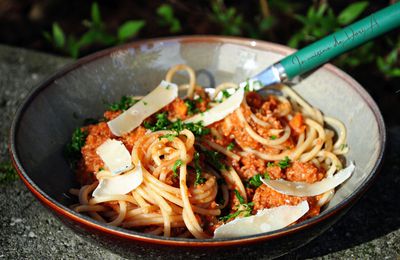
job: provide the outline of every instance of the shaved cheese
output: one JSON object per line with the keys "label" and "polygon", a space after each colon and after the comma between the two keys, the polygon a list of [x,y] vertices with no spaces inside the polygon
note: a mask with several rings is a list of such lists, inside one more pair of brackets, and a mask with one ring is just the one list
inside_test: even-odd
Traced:
{"label": "shaved cheese", "polygon": [[309,208],[307,201],[303,201],[296,206],[286,205],[260,210],[253,216],[238,218],[219,227],[214,232],[214,238],[230,238],[258,234],[277,230],[285,227],[300,219],[304,214],[308,212]]}
{"label": "shaved cheese", "polygon": [[124,174],[105,178],[100,180],[99,184],[93,192],[92,196],[96,198],[105,196],[116,195],[123,195],[128,193],[138,187],[143,181],[143,176],[141,164],[139,163],[134,169]]}
{"label": "shaved cheese", "polygon": [[237,91],[223,102],[208,110],[202,113],[198,114],[184,121],[184,123],[196,123],[202,121],[204,126],[207,126],[211,124],[224,118],[231,113],[240,106],[244,96],[244,89],[240,87]]}
{"label": "shaved cheese", "polygon": [[315,196],[326,192],[336,187],[341,184],[348,179],[351,175],[355,168],[354,164],[352,162],[348,167],[338,172],[331,177],[326,178],[318,182],[313,183],[299,182],[292,182],[280,179],[278,180],[273,180],[261,179],[263,183],[272,189],[278,192],[283,194],[302,197],[303,196]]}
{"label": "shaved cheese", "polygon": [[120,173],[128,170],[132,168],[131,156],[129,152],[121,141],[111,139],[107,139],[105,142],[96,149],[96,153],[98,154],[105,164],[105,165],[109,171],[115,174],[119,174]]}
{"label": "shaved cheese", "polygon": [[117,136],[122,136],[122,135],[131,131],[140,125],[146,118],[155,113],[173,101],[178,95],[178,89],[177,85],[166,81],[162,81],[159,86],[127,110],[117,117],[107,123],[112,133]]}

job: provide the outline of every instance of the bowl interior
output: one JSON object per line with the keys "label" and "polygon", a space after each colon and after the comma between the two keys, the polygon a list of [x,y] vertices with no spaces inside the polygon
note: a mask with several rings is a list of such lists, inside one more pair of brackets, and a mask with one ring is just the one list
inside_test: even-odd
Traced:
{"label": "bowl interior", "polygon": [[[212,86],[225,81],[241,82],[281,58],[290,49],[269,43],[230,39],[218,40],[203,39],[159,41],[128,45],[110,52],[104,52],[80,61],[78,66],[74,66],[57,75],[38,89],[26,103],[20,115],[15,134],[15,144],[16,157],[26,174],[40,190],[62,205],[67,207],[73,202],[67,191],[72,187],[77,187],[74,175],[63,155],[64,146],[69,140],[74,129],[82,124],[85,118],[101,118],[107,104],[119,100],[122,95],[144,95],[154,88],[164,78],[167,71],[173,64],[186,63],[199,72],[198,81],[202,86]],[[350,196],[370,178],[383,149],[382,142],[383,123],[376,105],[364,90],[346,74],[330,65],[320,68],[293,88],[311,104],[321,109],[324,114],[340,119],[346,125],[348,132],[347,140],[350,150],[346,157],[346,161],[353,160],[357,166],[354,174],[337,192],[325,211],[328,211]],[[182,83],[187,79],[183,73],[176,76],[175,80]]]}

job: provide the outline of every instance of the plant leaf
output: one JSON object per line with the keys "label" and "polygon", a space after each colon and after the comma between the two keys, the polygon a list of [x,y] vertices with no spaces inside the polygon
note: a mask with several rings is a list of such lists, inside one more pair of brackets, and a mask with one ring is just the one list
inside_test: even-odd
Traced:
{"label": "plant leaf", "polygon": [[274,20],[272,16],[268,16],[268,17],[263,18],[259,24],[259,27],[261,31],[265,31],[270,30],[274,23]]}
{"label": "plant leaf", "polygon": [[400,68],[394,68],[390,70],[389,73],[388,73],[390,77],[400,77]]}
{"label": "plant leaf", "polygon": [[368,2],[366,1],[362,1],[360,2],[356,2],[352,4],[351,4],[342,11],[338,16],[338,20],[339,24],[344,25],[346,25],[350,23],[360,16],[363,11],[367,8],[368,4]]}
{"label": "plant leaf", "polygon": [[137,21],[132,20],[130,21],[128,21],[121,25],[118,30],[118,39],[122,42],[123,42],[130,38],[134,36],[144,27],[145,23],[143,20],[135,20]]}
{"label": "plant leaf", "polygon": [[92,22],[97,25],[100,25],[101,23],[101,16],[99,7],[97,2],[93,2],[91,8],[91,14]]}
{"label": "plant leaf", "polygon": [[181,31],[181,25],[179,20],[175,19],[174,19],[171,24],[170,31],[172,33],[176,33]]}
{"label": "plant leaf", "polygon": [[65,36],[63,31],[59,25],[57,24],[59,23],[53,23],[52,30],[53,37],[53,41],[55,45],[57,48],[61,48],[64,46],[65,42]]}
{"label": "plant leaf", "polygon": [[78,58],[79,54],[80,47],[79,43],[76,39],[76,38],[72,36],[68,36],[67,39],[66,43],[66,47],[71,57],[75,59]]}
{"label": "plant leaf", "polygon": [[174,13],[173,15],[173,10],[171,6],[167,4],[162,4],[157,10],[157,14],[163,17],[165,20],[170,21],[173,19]]}

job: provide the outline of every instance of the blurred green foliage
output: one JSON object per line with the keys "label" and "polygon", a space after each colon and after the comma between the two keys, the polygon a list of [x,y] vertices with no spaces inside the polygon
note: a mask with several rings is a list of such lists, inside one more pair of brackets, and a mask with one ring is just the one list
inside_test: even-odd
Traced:
{"label": "blurred green foliage", "polygon": [[242,35],[246,26],[245,22],[242,15],[237,12],[236,8],[232,7],[227,8],[224,4],[224,0],[217,0],[211,2],[211,6],[212,10],[211,18],[222,28],[221,34],[228,35]]}
{"label": "blurred green foliage", "polygon": [[159,22],[160,26],[165,26],[169,27],[169,32],[172,33],[176,33],[181,31],[181,24],[178,18],[175,17],[173,9],[171,5],[165,4],[163,4],[157,8],[157,13],[159,17]]}
{"label": "blurred green foliage", "polygon": [[312,5],[308,10],[306,15],[294,14],[294,18],[299,21],[303,25],[301,29],[296,32],[289,40],[288,45],[294,48],[298,47],[300,43],[309,43],[317,40],[349,24],[358,18],[368,5],[368,2],[356,2],[350,5],[337,15],[335,15],[333,9],[325,2],[323,2],[316,6]]}
{"label": "blurred green foliage", "polygon": [[[340,8],[336,6],[332,7],[327,0],[315,0],[310,3],[288,0],[260,0],[256,2],[229,2],[222,0],[209,0],[204,2],[204,8],[206,14],[201,19],[207,19],[206,23],[216,25],[211,28],[217,30],[217,34],[248,37],[283,43],[295,48],[301,48],[359,19],[375,10],[368,10],[372,3],[367,1],[357,1]],[[87,30],[79,37],[65,33],[58,23],[54,21],[51,32],[43,32],[45,38],[52,44],[54,48],[72,57],[76,58],[80,56],[81,50],[95,48],[112,46],[123,43],[136,37],[141,30],[147,28],[146,21],[149,25],[155,23],[161,31],[165,31],[171,34],[192,34],[194,29],[188,26],[192,13],[191,9],[181,9],[185,4],[172,1],[168,3],[162,3],[153,12],[154,22],[147,19],[139,20],[129,20],[124,22],[113,32],[109,32],[102,19],[99,6],[95,1],[92,5],[90,19],[82,22]],[[400,77],[400,37],[393,39],[386,37],[378,45],[370,42],[348,53],[344,54],[333,61],[334,64],[345,69],[354,68],[361,65],[375,63],[379,72],[387,78]],[[176,14],[184,14],[179,19]],[[192,27],[198,25],[194,23]]]}
{"label": "blurred green foliage", "polygon": [[61,27],[55,22],[52,27],[52,32],[44,32],[43,35],[55,48],[68,54],[74,58],[78,57],[82,48],[93,45],[98,44],[102,46],[110,46],[123,43],[136,36],[145,25],[145,21],[141,20],[130,20],[125,22],[119,26],[117,31],[113,34],[107,32],[106,27],[101,17],[100,9],[97,3],[95,1],[91,7],[91,19],[82,22],[87,29],[85,33],[79,37],[72,35],[66,36]]}

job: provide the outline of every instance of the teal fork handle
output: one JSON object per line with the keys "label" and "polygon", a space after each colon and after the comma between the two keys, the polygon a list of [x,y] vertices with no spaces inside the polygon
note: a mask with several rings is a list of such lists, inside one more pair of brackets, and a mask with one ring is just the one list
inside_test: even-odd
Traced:
{"label": "teal fork handle", "polygon": [[314,43],[286,57],[279,62],[285,70],[287,78],[291,79],[296,76],[315,68],[327,62],[333,58],[374,38],[399,26],[400,26],[400,3],[396,3],[364,18],[344,28],[339,31],[329,35]]}

